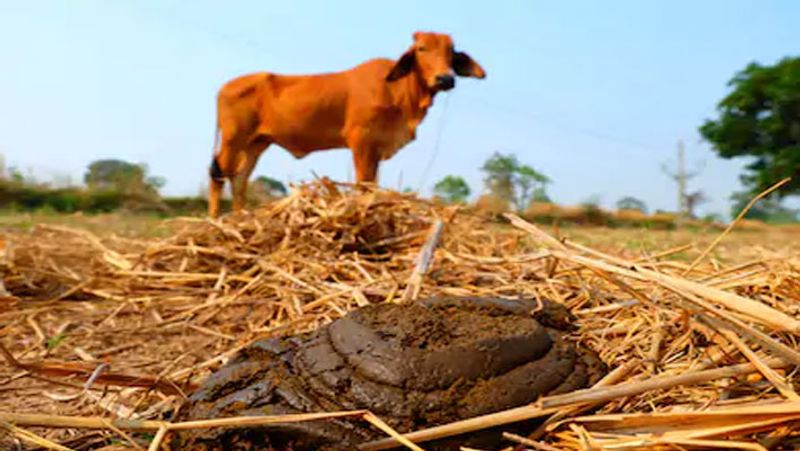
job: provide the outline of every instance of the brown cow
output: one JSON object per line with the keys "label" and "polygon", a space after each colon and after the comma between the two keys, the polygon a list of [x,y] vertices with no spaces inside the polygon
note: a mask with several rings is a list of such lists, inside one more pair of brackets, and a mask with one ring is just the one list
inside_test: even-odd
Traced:
{"label": "brown cow", "polygon": [[454,75],[479,78],[486,77],[483,68],[465,53],[455,51],[450,35],[418,32],[414,36],[414,43],[397,61],[381,58],[370,60],[346,71],[316,75],[292,76],[263,72],[238,77],[225,84],[218,94],[217,148],[210,168],[209,215],[216,218],[219,214],[219,201],[225,177],[231,180],[234,212],[240,211],[244,206],[248,180],[261,154],[272,142],[286,149],[295,157],[301,158],[315,151],[348,147],[352,152],[357,182],[376,182],[379,161],[390,159],[400,148],[415,138],[416,128],[423,119],[437,92],[451,90],[455,84]]}

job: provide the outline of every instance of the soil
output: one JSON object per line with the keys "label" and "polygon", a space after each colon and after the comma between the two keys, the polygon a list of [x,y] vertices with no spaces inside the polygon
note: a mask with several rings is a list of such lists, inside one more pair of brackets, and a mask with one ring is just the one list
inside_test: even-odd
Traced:
{"label": "soil", "polygon": [[[527,404],[546,394],[562,393],[592,385],[608,370],[594,352],[577,346],[566,339],[573,318],[562,305],[550,302],[516,301],[487,298],[434,298],[407,305],[379,304],[362,307],[318,330],[299,336],[266,339],[252,344],[206,380],[179,413],[180,420],[361,409],[368,409],[402,433]],[[189,431],[175,438],[176,449],[203,450],[271,450],[354,449],[355,445],[384,436],[361,420],[341,419],[245,428]],[[494,449],[501,445],[500,430],[490,430],[425,444],[426,450],[451,450],[463,445]],[[516,424],[504,431],[530,431],[531,424]]]}

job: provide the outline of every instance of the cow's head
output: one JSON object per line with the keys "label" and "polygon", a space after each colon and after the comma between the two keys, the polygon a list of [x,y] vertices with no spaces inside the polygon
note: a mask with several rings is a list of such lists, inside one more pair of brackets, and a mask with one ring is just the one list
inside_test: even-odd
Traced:
{"label": "cow's head", "polygon": [[463,52],[455,51],[450,35],[425,32],[417,32],[413,35],[414,43],[400,58],[387,76],[387,81],[394,81],[416,71],[430,90],[434,92],[451,90],[455,85],[454,75],[483,79],[486,75],[484,69],[467,54]]}

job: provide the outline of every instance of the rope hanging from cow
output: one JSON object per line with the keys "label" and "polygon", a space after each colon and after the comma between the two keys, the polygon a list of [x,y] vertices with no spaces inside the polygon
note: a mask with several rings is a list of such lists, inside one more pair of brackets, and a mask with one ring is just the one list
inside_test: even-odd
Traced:
{"label": "rope hanging from cow", "polygon": [[444,95],[443,109],[438,122],[437,133],[435,140],[433,149],[426,166],[422,174],[418,187],[417,192],[421,192],[425,185],[431,169],[440,149],[441,140],[444,128],[450,96],[446,92]]}

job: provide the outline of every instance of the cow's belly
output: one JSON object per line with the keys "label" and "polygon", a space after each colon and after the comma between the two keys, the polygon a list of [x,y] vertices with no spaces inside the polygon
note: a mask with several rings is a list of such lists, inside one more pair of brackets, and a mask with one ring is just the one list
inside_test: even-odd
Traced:
{"label": "cow's belly", "polygon": [[345,120],[345,111],[340,102],[335,98],[325,101],[327,96],[311,97],[298,94],[293,90],[287,90],[278,98],[266,103],[261,112],[261,128],[260,133],[269,137],[271,141],[286,149],[297,158],[301,158],[314,151],[326,150],[346,147],[342,132]]}
{"label": "cow's belly", "polygon": [[269,115],[268,119],[262,121],[262,133],[270,137],[271,141],[284,148],[297,158],[301,158],[314,151],[326,150],[345,147],[346,144],[342,136],[342,122],[331,115],[320,114],[316,112],[302,114],[298,112],[288,111],[276,112]]}
{"label": "cow's belly", "polygon": [[346,144],[342,138],[340,133],[321,133],[317,130],[312,130],[307,132],[287,133],[272,135],[272,141],[285,149],[289,152],[296,158],[302,158],[312,152],[346,147]]}

